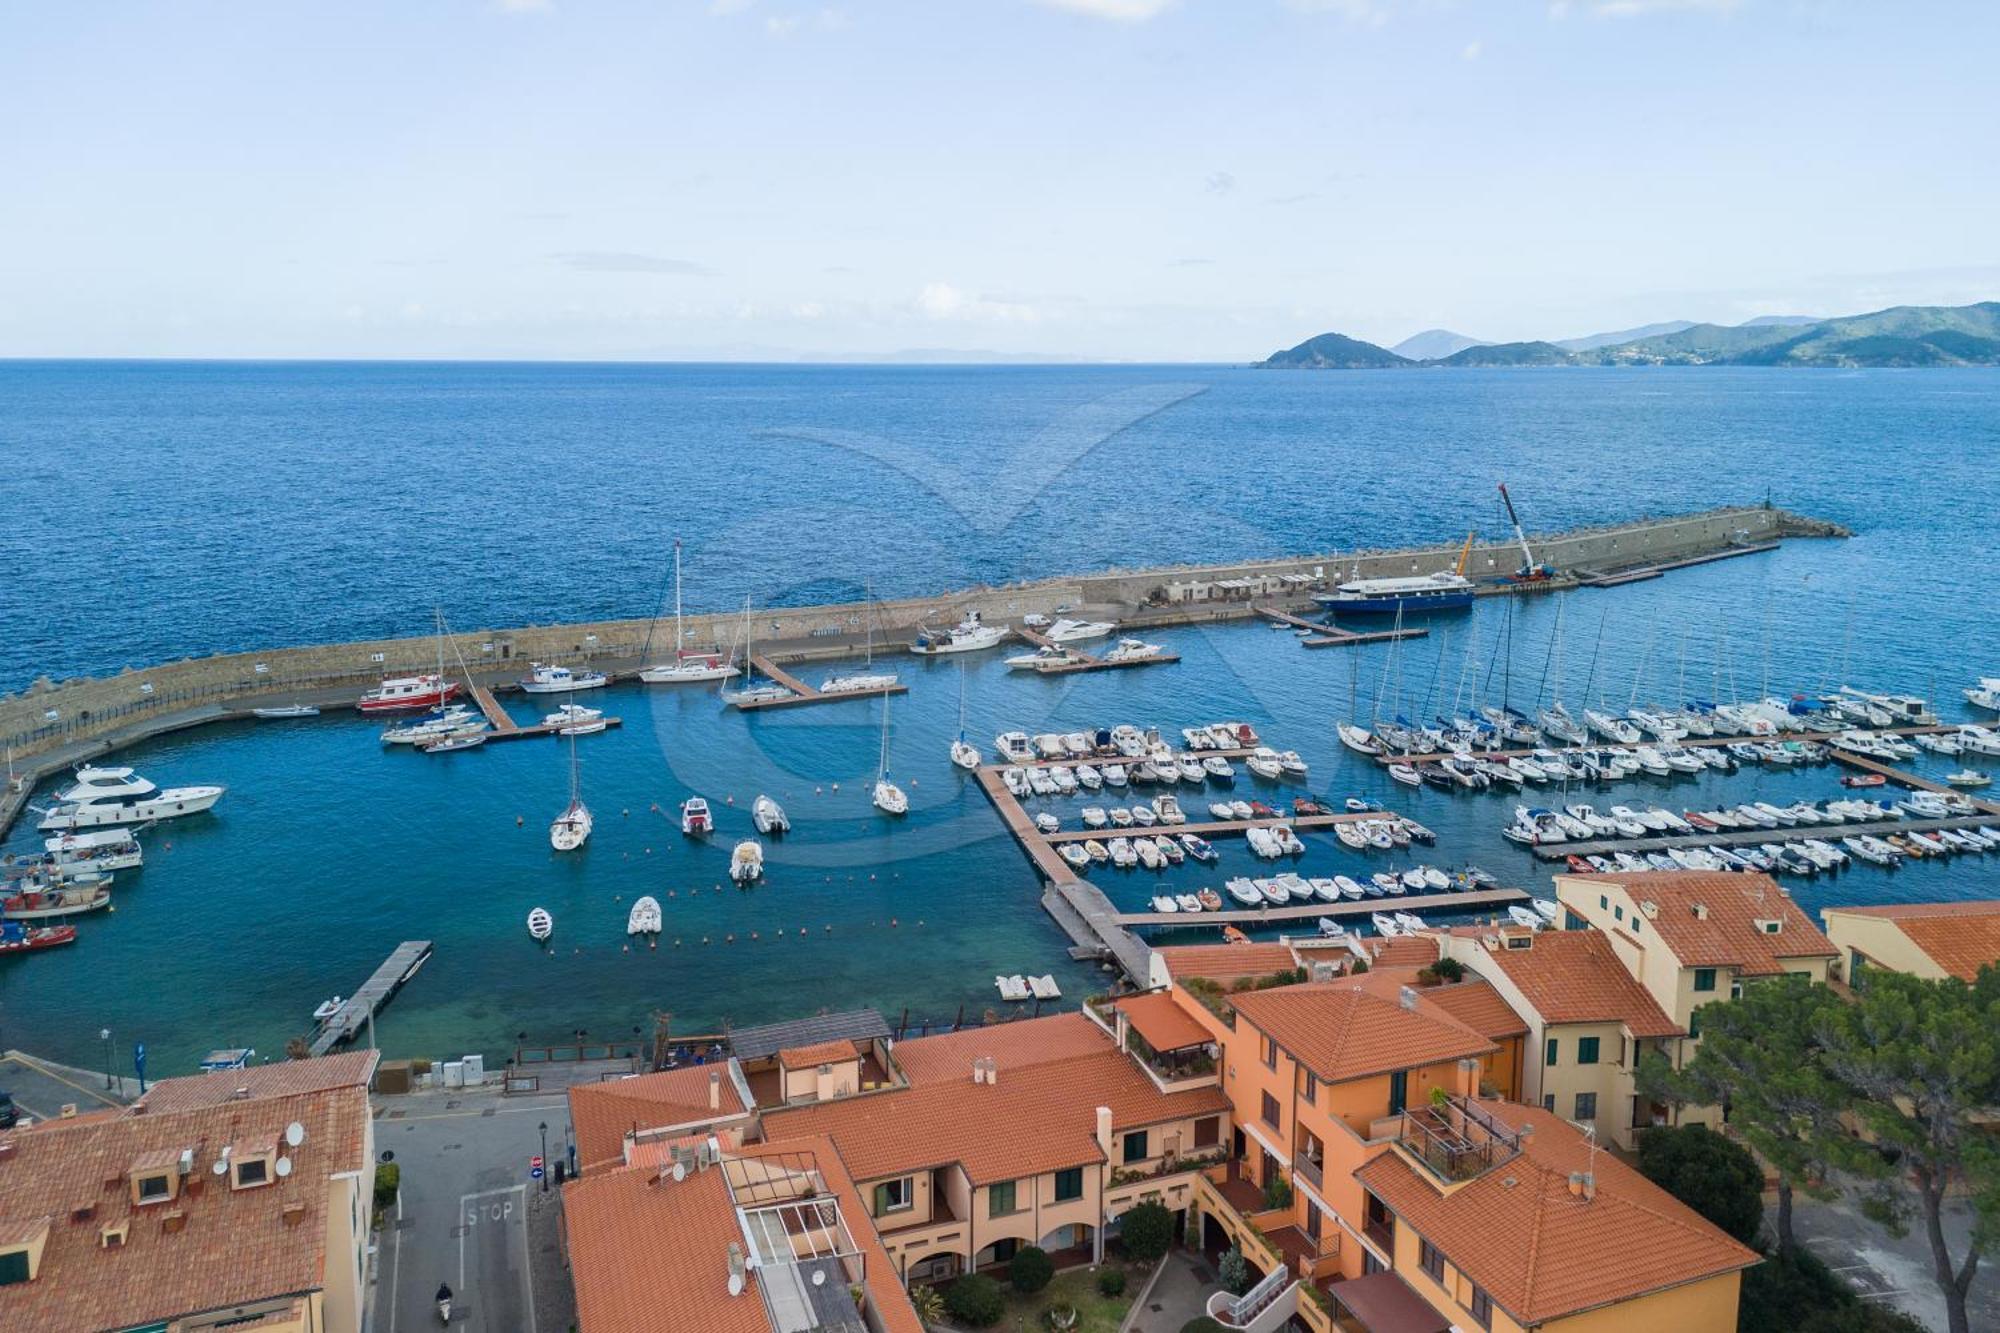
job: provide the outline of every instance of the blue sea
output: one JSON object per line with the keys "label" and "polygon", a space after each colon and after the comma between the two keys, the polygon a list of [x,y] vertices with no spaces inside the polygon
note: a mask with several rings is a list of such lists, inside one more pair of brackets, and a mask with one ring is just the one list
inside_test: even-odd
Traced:
{"label": "blue sea", "polygon": [[[1622,588],[1485,604],[1402,646],[1304,652],[1290,633],[1245,624],[1161,631],[1180,665],[1056,680],[1010,676],[997,658],[896,661],[912,691],[891,705],[890,764],[914,810],[892,823],[866,803],[883,731],[879,701],[742,717],[703,689],[618,687],[596,698],[625,724],[577,746],[597,832],[580,855],[552,854],[545,829],[568,795],[567,750],[535,740],[440,757],[385,750],[355,716],[201,729],[136,747],[126,758],[157,781],[228,783],[216,814],[155,829],[144,870],[120,877],[115,913],[84,920],[77,947],[0,962],[0,1041],[90,1065],[103,1028],[149,1043],[154,1073],[186,1067],[210,1046],[244,1044],[276,1056],[321,999],[352,990],[400,939],[435,939],[436,958],[383,1015],[378,1042],[398,1054],[506,1053],[513,1043],[627,1036],[666,1010],[683,1032],[862,1003],[935,1021],[996,1006],[995,973],[1053,972],[1072,1000],[1103,984],[1041,912],[1035,873],[945,751],[960,725],[988,750],[994,732],[1245,719],[1313,765],[1304,788],[1239,780],[1235,795],[1362,794],[1410,811],[1441,834],[1423,859],[1545,885],[1544,872],[1498,835],[1512,801],[1396,789],[1338,747],[1331,725],[1351,712],[1439,713],[1490,701],[1662,701],[1868,687],[1927,694],[1964,718],[1960,687],[2000,671],[1993,481],[2000,468],[2000,379],[1985,371],[1652,370],[1282,374],[1221,367],[911,368],[447,364],[0,363],[1,689],[192,654],[425,631],[433,603],[463,628],[648,614],[659,605],[675,538],[686,542],[689,605],[704,609],[902,595],[1096,569],[1436,542],[1505,531],[1494,485],[1506,480],[1531,529],[1769,500],[1853,528],[1851,541],[1808,541]],[[2000,855],[1796,883],[1801,904],[2000,894]],[[1672,805],[1836,795],[1833,770],[1639,782],[1577,799]],[[784,801],[795,823],[756,890],[726,888],[725,863],[760,790]],[[1121,905],[1248,872],[1240,845],[1217,867],[1095,875]],[[625,911],[646,892],[663,901],[668,926],[656,949],[626,946]],[[1316,835],[1299,870],[1309,876],[1388,868]],[[721,828],[710,843],[689,842],[669,817],[690,792],[718,806]],[[535,904],[556,915],[554,947],[536,948],[521,925]]]}

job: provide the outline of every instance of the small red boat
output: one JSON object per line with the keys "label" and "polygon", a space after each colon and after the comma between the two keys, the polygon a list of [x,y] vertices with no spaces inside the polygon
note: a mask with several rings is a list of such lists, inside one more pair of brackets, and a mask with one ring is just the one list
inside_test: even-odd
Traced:
{"label": "small red boat", "polygon": [[1843,786],[1851,788],[1865,788],[1881,786],[1887,782],[1885,776],[1878,774],[1861,774],[1844,776],[1839,780]]}
{"label": "small red boat", "polygon": [[1250,804],[1254,818],[1265,819],[1276,817],[1276,811],[1261,801],[1252,801]]}
{"label": "small red boat", "polygon": [[363,695],[356,706],[362,713],[374,713],[436,708],[457,696],[461,688],[459,683],[434,674],[383,680],[377,688]]}
{"label": "small red boat", "polygon": [[73,943],[77,937],[76,927],[67,925],[36,928],[24,927],[19,921],[0,921],[0,955],[38,950]]}
{"label": "small red boat", "polygon": [[1315,800],[1305,797],[1295,797],[1292,803],[1294,813],[1301,816],[1325,814],[1325,809]]}
{"label": "small red boat", "polygon": [[1593,873],[1594,869],[1584,857],[1576,854],[1569,854],[1566,858],[1566,864],[1571,872],[1579,874],[1588,874]]}

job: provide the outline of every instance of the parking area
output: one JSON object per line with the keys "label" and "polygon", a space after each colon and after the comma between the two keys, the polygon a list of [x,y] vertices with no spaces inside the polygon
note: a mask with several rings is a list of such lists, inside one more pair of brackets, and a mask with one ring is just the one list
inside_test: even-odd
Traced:
{"label": "parking area", "polygon": [[496,1092],[474,1091],[378,1098],[377,1147],[402,1166],[400,1199],[383,1226],[375,1268],[371,1329],[378,1333],[409,1333],[439,1326],[435,1295],[441,1282],[453,1290],[452,1327],[479,1333],[532,1333],[569,1328],[568,1291],[556,1250],[553,1220],[557,1195],[529,1177],[530,1159],[541,1153],[542,1125],[546,1123],[551,1161],[562,1156],[568,1117],[563,1097],[505,1098]]}
{"label": "parking area", "polygon": [[[1947,1326],[1945,1304],[1933,1277],[1931,1253],[1920,1221],[1914,1219],[1906,1235],[1897,1239],[1861,1216],[1850,1199],[1824,1203],[1800,1199],[1795,1209],[1795,1227],[1806,1247],[1866,1299],[1877,1301],[1916,1318],[1928,1328],[1942,1332]],[[2000,1279],[1983,1266],[1971,1290],[1969,1312],[1973,1328],[2000,1329]],[[1960,1199],[1948,1202],[1944,1228],[1954,1256],[1962,1261],[1972,1222],[1971,1209]]]}

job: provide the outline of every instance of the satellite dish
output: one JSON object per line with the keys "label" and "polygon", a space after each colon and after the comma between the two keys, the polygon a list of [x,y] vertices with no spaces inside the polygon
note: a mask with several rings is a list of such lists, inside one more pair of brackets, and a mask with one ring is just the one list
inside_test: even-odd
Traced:
{"label": "satellite dish", "polygon": [[305,1141],[305,1127],[299,1121],[293,1121],[285,1128],[284,1139],[288,1146],[296,1148]]}
{"label": "satellite dish", "polygon": [[812,1274],[811,1278],[813,1285],[817,1287],[823,1286],[826,1280],[826,1275],[823,1269],[815,1269]]}
{"label": "satellite dish", "polygon": [[685,1163],[680,1161],[674,1161],[672,1168],[672,1176],[675,1182],[685,1181],[687,1168]]}
{"label": "satellite dish", "polygon": [[281,1179],[288,1177],[292,1173],[293,1165],[290,1157],[278,1157],[275,1164],[275,1174]]}
{"label": "satellite dish", "polygon": [[738,1296],[742,1294],[744,1287],[744,1276],[740,1273],[733,1272],[729,1275],[728,1288],[730,1296]]}
{"label": "satellite dish", "polygon": [[228,1170],[228,1162],[226,1156],[219,1156],[212,1166],[212,1173],[218,1176],[225,1175]]}

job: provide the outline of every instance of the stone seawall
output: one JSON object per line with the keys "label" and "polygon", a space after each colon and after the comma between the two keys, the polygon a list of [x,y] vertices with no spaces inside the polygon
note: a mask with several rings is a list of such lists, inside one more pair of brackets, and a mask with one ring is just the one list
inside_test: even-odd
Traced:
{"label": "stone seawall", "polygon": [[[54,684],[43,681],[22,694],[0,698],[0,739],[20,761],[103,748],[169,729],[183,716],[299,699],[327,704],[348,703],[379,677],[436,670],[438,638],[427,636],[223,654]],[[1236,564],[1102,573],[878,603],[766,608],[752,612],[747,626],[753,649],[787,657],[842,655],[869,630],[879,642],[909,638],[919,624],[948,625],[973,608],[995,621],[1072,607],[1117,614],[1171,596],[1175,620],[1247,613],[1250,599],[1295,595],[1341,580],[1448,568],[1458,557],[1455,545],[1391,551],[1368,550]],[[1743,507],[1530,538],[1536,557],[1562,570],[1601,573],[1792,536],[1844,536],[1844,529],[1777,509]],[[456,675],[461,660],[474,676],[493,683],[526,674],[530,661],[590,664],[612,671],[638,666],[650,636],[653,658],[672,653],[672,623],[627,620],[454,633],[446,639],[446,669]],[[741,613],[687,616],[689,647],[738,646],[746,633]],[[1511,541],[1474,545],[1467,571],[1477,578],[1503,576],[1520,562]]]}

